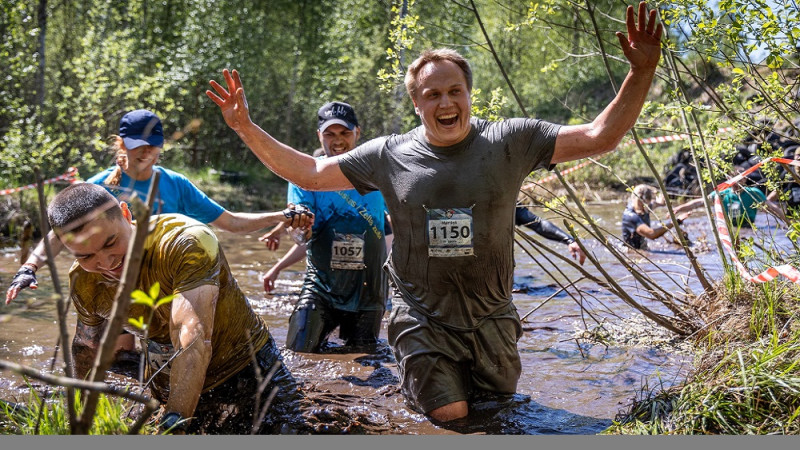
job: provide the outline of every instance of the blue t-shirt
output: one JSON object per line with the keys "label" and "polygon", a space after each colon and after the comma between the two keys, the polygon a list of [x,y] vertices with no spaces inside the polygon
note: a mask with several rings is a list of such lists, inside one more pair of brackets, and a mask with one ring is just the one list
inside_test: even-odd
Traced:
{"label": "blue t-shirt", "polygon": [[[188,178],[181,174],[159,166],[154,166],[153,171],[160,171],[160,176],[156,202],[154,203],[153,214],[166,213],[177,213],[185,215],[206,224],[210,223],[218,218],[226,210],[196,187]],[[86,182],[103,186],[113,195],[121,201],[125,201],[131,197],[131,189],[136,192],[143,201],[147,198],[151,180],[138,181],[133,179],[123,172],[119,186],[107,186],[103,184],[105,180],[117,166],[106,169],[85,181]]]}
{"label": "blue t-shirt", "polygon": [[388,295],[388,280],[382,267],[386,259],[385,228],[385,216],[386,206],[381,192],[373,192],[363,195],[354,190],[327,192],[312,192],[301,189],[293,184],[288,184],[288,202],[307,206],[315,215],[311,238],[307,244],[307,270],[303,288],[310,290],[329,302],[336,309],[352,312],[383,309]]}

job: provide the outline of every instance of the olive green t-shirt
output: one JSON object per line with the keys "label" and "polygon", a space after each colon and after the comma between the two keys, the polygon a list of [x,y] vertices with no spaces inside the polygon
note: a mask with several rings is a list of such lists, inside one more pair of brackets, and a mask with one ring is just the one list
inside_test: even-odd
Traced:
{"label": "olive green t-shirt", "polygon": [[[215,387],[245,367],[251,360],[251,351],[257,351],[270,339],[267,324],[252,309],[233,276],[215,234],[204,224],[179,214],[164,214],[150,218],[151,231],[145,242],[141,270],[136,288],[147,292],[156,281],[160,284],[159,298],[174,294],[179,294],[204,285],[213,285],[219,288],[212,334],[212,354],[205,378],[204,391]],[[100,274],[86,272],[76,262],[70,270],[71,295],[81,322],[89,326],[102,326],[111,313],[112,303],[119,283]],[[160,344],[170,344],[169,328],[171,303],[156,309],[146,337]],[[131,304],[127,317],[137,319],[144,316],[146,322],[150,310],[147,306]],[[153,387],[166,394],[169,384],[168,376],[157,377]],[[144,332],[127,323],[123,327],[140,338]]]}

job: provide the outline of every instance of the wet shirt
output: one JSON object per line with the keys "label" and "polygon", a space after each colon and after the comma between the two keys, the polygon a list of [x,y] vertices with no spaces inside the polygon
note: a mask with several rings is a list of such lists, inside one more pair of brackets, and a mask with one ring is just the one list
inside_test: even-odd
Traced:
{"label": "wet shirt", "polygon": [[305,205],[315,214],[311,238],[307,244],[307,269],[303,287],[316,293],[327,300],[336,309],[353,312],[384,309],[388,291],[387,276],[382,268],[386,258],[385,229],[385,217],[386,205],[380,192],[372,192],[362,195],[354,189],[330,192],[313,192],[304,190],[290,183],[288,189],[288,202]]}
{"label": "wet shirt", "polygon": [[453,146],[441,147],[430,145],[425,138],[423,126],[408,133],[373,140],[339,157],[339,167],[360,193],[381,190],[387,203],[395,238],[387,266],[392,284],[411,307],[451,329],[474,329],[485,319],[511,302],[513,278],[513,240],[516,197],[523,181],[532,170],[549,166],[559,126],[542,121],[529,119],[511,119],[496,123],[473,118],[471,132],[463,141]]}
{"label": "wet shirt", "polygon": [[[186,215],[203,223],[210,223],[217,219],[224,212],[224,208],[210,198],[193,184],[188,178],[181,174],[159,166],[154,166],[152,170],[160,172],[157,200],[154,204],[153,214],[177,213]],[[123,172],[121,178],[119,186],[108,186],[103,184],[105,180],[117,166],[115,166],[97,174],[90,178],[86,182],[104,186],[112,195],[125,202],[131,195],[131,189],[136,192],[143,202],[146,198],[151,184],[151,180],[138,181],[133,179]]]}
{"label": "wet shirt", "polygon": [[[754,224],[758,210],[758,205],[766,202],[766,197],[760,189],[750,186],[746,186],[738,194],[730,188],[723,190],[720,194],[721,201],[733,226],[742,227],[740,226],[750,227]],[[718,193],[714,192],[711,195],[712,201]]]}
{"label": "wet shirt", "polygon": [[[269,340],[269,332],[266,324],[252,309],[233,276],[215,235],[207,226],[185,216],[174,214],[152,216],[150,225],[153,230],[145,241],[141,272],[135,288],[147,292],[156,281],[160,284],[159,298],[188,291],[200,286],[211,285],[219,287],[212,334],[212,354],[203,389],[204,392],[225,381],[251,362],[251,349],[258,350]],[[101,274],[85,272],[76,262],[70,270],[71,297],[81,322],[89,326],[100,326],[110,317],[113,300],[119,283],[108,279]],[[156,343],[168,346],[171,342],[169,334],[170,304],[155,309],[147,337]],[[128,317],[135,319],[144,317],[146,322],[151,310],[145,305],[130,305]],[[160,398],[167,398],[169,383],[168,376],[157,376],[154,383]],[[125,322],[124,329],[141,337],[144,332]]]}
{"label": "wet shirt", "polygon": [[635,231],[641,225],[647,225],[649,228],[651,221],[649,212],[645,212],[641,214],[636,213],[630,203],[625,209],[622,216],[622,237],[624,242],[628,245],[636,249],[647,249],[647,239]]}

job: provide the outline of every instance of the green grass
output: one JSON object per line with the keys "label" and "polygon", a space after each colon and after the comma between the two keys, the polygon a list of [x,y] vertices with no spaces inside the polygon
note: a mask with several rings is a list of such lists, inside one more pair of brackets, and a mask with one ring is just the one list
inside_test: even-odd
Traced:
{"label": "green grass", "polygon": [[800,319],[800,306],[797,286],[785,281],[775,281],[763,284],[722,283],[720,296],[723,308],[713,309],[707,319],[710,326],[708,333],[698,344],[701,355],[694,374],[681,386],[658,392],[645,391],[604,434],[800,434]]}
{"label": "green grass", "polygon": [[[23,407],[15,409],[7,403],[0,403],[0,434],[30,435],[35,434],[38,422],[38,435],[63,435],[70,434],[67,413],[66,401],[63,394],[49,397],[42,404],[41,397],[35,390],[31,389],[28,398]],[[129,413],[136,405],[126,400],[115,397],[109,397],[101,394],[97,405],[97,409],[89,435],[115,435],[126,434],[135,421],[136,415]],[[156,431],[156,427],[151,425],[145,425],[141,431],[145,434],[152,434]],[[79,404],[79,394],[76,392],[76,405]]]}

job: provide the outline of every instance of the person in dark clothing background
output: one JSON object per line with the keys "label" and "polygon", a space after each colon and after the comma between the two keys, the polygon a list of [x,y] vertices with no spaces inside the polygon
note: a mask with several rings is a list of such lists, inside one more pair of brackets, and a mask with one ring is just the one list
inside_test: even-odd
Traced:
{"label": "person in dark clothing background", "polygon": [[581,248],[570,235],[551,222],[538,216],[532,212],[518,201],[515,212],[515,225],[520,226],[525,226],[546,239],[567,245],[569,251],[573,258],[583,265],[586,258],[585,254]]}

